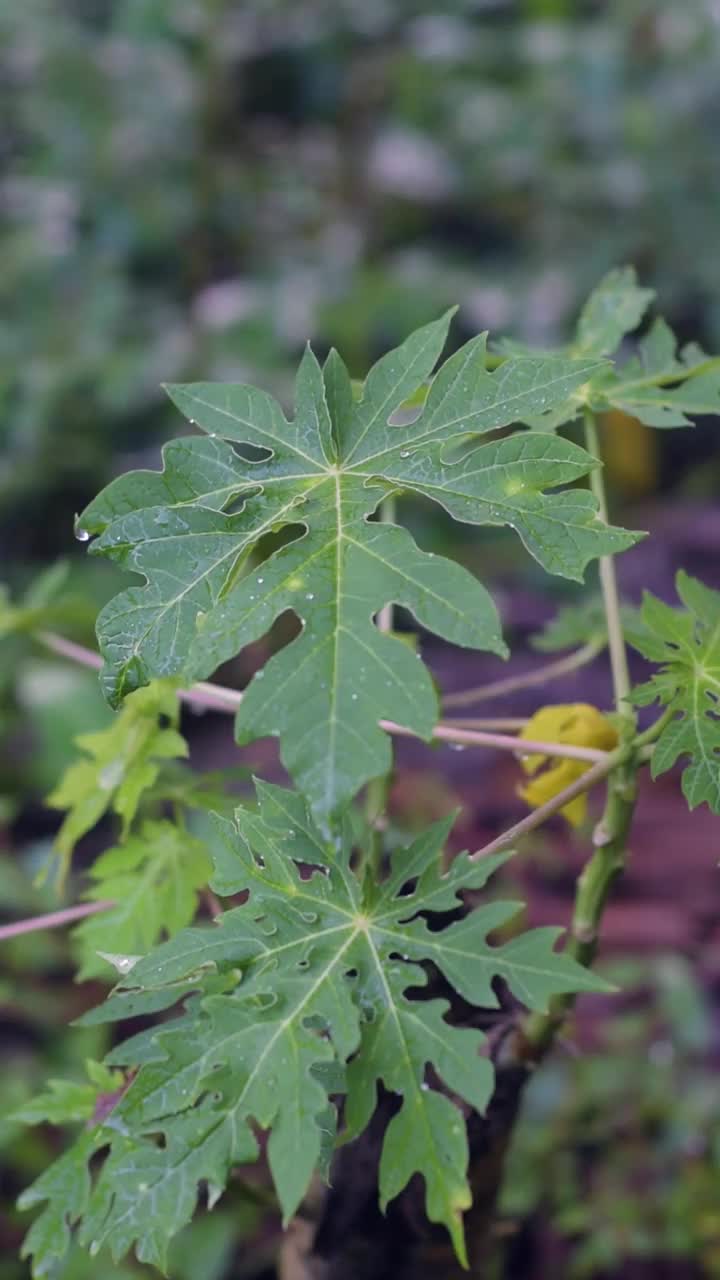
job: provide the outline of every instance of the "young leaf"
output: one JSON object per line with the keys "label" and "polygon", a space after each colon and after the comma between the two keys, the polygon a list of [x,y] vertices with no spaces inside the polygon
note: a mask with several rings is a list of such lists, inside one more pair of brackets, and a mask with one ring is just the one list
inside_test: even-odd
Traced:
{"label": "young leaf", "polygon": [[647,425],[658,428],[672,428],[692,425],[691,417],[720,413],[720,360],[710,358],[697,346],[687,346],[678,356],[676,339],[664,320],[658,318],[649,332],[639,343],[637,356],[618,370],[598,377],[593,389],[593,401],[600,409],[615,408],[631,415]]}
{"label": "young leaf", "polygon": [[656,777],[669,769],[682,757],[689,757],[682,774],[682,789],[691,810],[704,802],[717,814],[720,809],[720,594],[681,571],[677,576],[676,589],[685,609],[674,609],[647,592],[642,607],[642,617],[647,629],[645,636],[633,638],[633,643],[645,657],[660,666],[649,681],[634,690],[633,697],[640,706],[658,701],[674,714],[658,738],[651,760],[652,777]]}
{"label": "young leaf", "polygon": [[28,1125],[47,1123],[58,1125],[78,1123],[92,1120],[101,1093],[111,1094],[122,1086],[124,1078],[121,1072],[113,1071],[99,1062],[87,1061],[86,1066],[88,1082],[74,1082],[56,1079],[49,1080],[47,1091],[27,1102],[13,1114],[13,1118]]}
{"label": "young leaf", "polygon": [[573,350],[579,356],[604,356],[614,353],[623,337],[636,329],[655,295],[654,290],[638,287],[635,269],[628,266],[610,271],[592,292],[580,315]]}
{"label": "young leaf", "polygon": [[101,952],[129,956],[147,953],[163,935],[172,936],[191,922],[196,912],[198,892],[208,881],[211,867],[204,845],[187,831],[168,822],[147,822],[127,842],[105,852],[94,863],[90,873],[95,885],[85,896],[91,900],[112,900],[117,904],[102,914],[86,918],[73,932],[73,939],[78,945],[80,964],[77,980],[108,976],[107,963],[101,959]]}
{"label": "young leaf", "polygon": [[[666,428],[692,425],[692,417],[720,413],[720,359],[708,357],[695,343],[678,352],[676,339],[664,319],[657,318],[646,335],[639,340],[637,354],[620,367],[606,363],[594,371],[583,386],[573,391],[553,408],[538,414],[524,415],[521,420],[534,429],[549,432],[574,420],[586,404],[597,414],[617,410],[653,427]],[[638,326],[654,296],[653,291],[638,287],[634,269],[627,267],[609,272],[590,296],[579,319],[574,340],[566,350],[568,354],[583,357],[612,355],[624,337]],[[502,352],[512,352],[518,345],[503,343]]]}
{"label": "young leaf", "polygon": [[[422,999],[428,960],[468,1003],[496,1008],[492,979],[501,976],[524,1004],[542,1010],[555,992],[603,989],[597,979],[554,948],[558,930],[540,928],[491,948],[486,936],[514,916],[519,904],[493,902],[442,928],[429,929],[425,914],[457,913],[462,889],[481,889],[507,853],[473,863],[464,854],[442,875],[441,848],[452,820],[440,822],[394,854],[388,879],[365,895],[351,866],[348,836],[338,847],[325,841],[298,795],[258,783],[259,813],[239,810],[234,824],[218,818],[213,886],[221,893],[250,891],[247,903],[226,913],[215,928],[186,930],[133,967],[108,1003],[108,1018],[123,992],[136,995],[135,1012],[146,1013],[166,990],[172,1004],[186,982],[197,990],[181,1016],[114,1049],[111,1062],[140,1069],[91,1144],[110,1148],[84,1211],[80,1240],[109,1248],[116,1259],[135,1245],[139,1259],[163,1266],[168,1240],[193,1215],[200,1183],[208,1183],[211,1204],[220,1196],[232,1165],[255,1160],[259,1151],[250,1124],[271,1131],[266,1150],[286,1222],[296,1210],[315,1167],[326,1159],[326,1132],[333,1113],[330,1091],[346,1087],[349,1137],[361,1132],[375,1109],[378,1082],[401,1095],[402,1106],[386,1132],[379,1177],[382,1204],[398,1194],[416,1171],[425,1178],[428,1215],[446,1226],[463,1261],[462,1211],[470,1204],[464,1119],[456,1103],[425,1078],[428,1063],[451,1092],[476,1109],[484,1108],[492,1090],[492,1066],[480,1053],[482,1033],[451,1025],[447,999]],[[51,1174],[26,1193],[26,1203],[47,1196],[50,1221],[59,1213]],[[349,1063],[346,1077],[332,1067]],[[41,1242],[46,1229],[35,1224]]]}
{"label": "young leaf", "polygon": [[121,817],[123,838],[127,835],[144,791],[152,787],[158,776],[160,761],[188,756],[187,743],[178,731],[179,707],[176,690],[170,683],[158,681],[135,693],[126,703],[112,724],[100,732],[81,735],[75,741],[86,757],[71,765],[45,802],[50,806],[68,811],[56,838],[56,845],[66,870],[76,843],[109,810]]}
{"label": "young leaf", "polygon": [[[598,361],[562,357],[508,359],[493,375],[485,370],[485,337],[473,339],[441,367],[414,422],[393,425],[393,415],[431,374],[445,341],[450,314],[416,332],[372,368],[357,402],[341,357],[332,352],[323,372],[308,347],[298,371],[295,420],[290,424],[270,395],[248,386],[201,384],[168,388],[177,406],[209,436],[166,446],[163,474],[135,473],[115,481],[83,512],[81,528],[99,535],[92,549],[145,576],[148,585],[123,592],[103,610],[97,627],[105,662],[103,685],[112,702],[155,676],[203,677],[264,634],[283,611],[293,610],[303,629],[251,682],[237,716],[238,740],[279,735],[283,761],[322,819],[340,808],[368,779],[389,769],[391,748],[377,721],[389,717],[427,739],[437,719],[436,695],[428,673],[403,643],[375,628],[372,617],[390,601],[408,607],[422,625],[456,644],[505,653],[494,604],[481,584],[461,566],[421,552],[404,529],[371,520],[384,494],[406,489],[441,502],[456,518],[474,524],[510,525],[547,569],[579,580],[589,559],[630,546],[636,536],[604,525],[588,491],[543,492],[575,481],[597,464],[581,448],[553,438],[519,435],[453,457],[448,447],[552,408],[598,369]],[[287,527],[298,535],[251,572],[247,559],[265,533]]]}

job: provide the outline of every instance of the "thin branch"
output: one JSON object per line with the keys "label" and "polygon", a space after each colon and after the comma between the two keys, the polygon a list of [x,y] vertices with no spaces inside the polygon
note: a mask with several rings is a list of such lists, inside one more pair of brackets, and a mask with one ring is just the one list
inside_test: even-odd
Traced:
{"label": "thin branch", "polygon": [[59,927],[76,921],[97,913],[106,911],[117,904],[111,900],[103,900],[78,905],[0,926],[0,941],[31,932]]}
{"label": "thin branch", "polygon": [[621,747],[605,755],[604,759],[598,762],[577,780],[544,804],[534,810],[495,839],[472,855],[471,861],[475,861],[487,855],[509,847],[519,838],[535,829],[577,797],[591,789],[608,775],[623,760],[627,748]]}
{"label": "thin branch", "polygon": [[[541,754],[557,758],[565,758],[593,762],[604,762],[608,757],[608,753],[597,749],[514,737],[506,735],[463,729],[439,723],[432,734],[434,740],[447,742],[461,746],[482,746],[524,755]],[[415,732],[387,720],[379,720],[379,726],[394,735],[417,737]]]}
{"label": "thin branch", "polygon": [[[440,723],[433,732],[433,739],[463,746],[476,746],[527,754],[544,754],[559,758],[567,758],[596,762],[607,759],[607,753],[595,749],[524,739],[521,744],[516,738],[500,734],[483,732]],[[235,712],[242,701],[243,693],[223,686],[209,683],[199,683],[186,690],[178,690],[180,699],[192,705],[223,712]],[[48,632],[41,632],[36,636],[44,645],[60,655],[97,669],[103,662],[95,652]],[[386,720],[379,720],[380,727],[396,736],[417,737],[414,731]]]}
{"label": "thin branch", "polygon": [[61,656],[65,657],[82,665],[88,666],[99,670],[103,664],[102,657],[93,651],[52,632],[44,631],[35,632],[35,638],[47,648]]}
{"label": "thin branch", "polygon": [[594,660],[605,646],[602,642],[595,640],[587,643],[570,654],[522,674],[511,676],[467,690],[447,694],[442,701],[445,708],[465,706],[499,697],[518,690],[545,684],[549,681],[578,669]]}
{"label": "thin branch", "polygon": [[[627,717],[631,714],[628,700],[631,686],[626,649],[621,617],[614,556],[606,555],[599,558],[599,573],[608,630],[608,639],[616,705],[618,711]],[[598,466],[590,474],[591,489],[597,501],[600,517],[608,524],[608,512],[602,467]],[[599,439],[595,417],[591,410],[585,409],[585,437],[587,450],[600,461]]]}
{"label": "thin branch", "polygon": [[649,727],[635,738],[635,748],[649,748],[651,753],[653,745],[660,736],[669,723],[674,719],[677,713],[675,707],[668,707],[662,713],[657,720],[652,723]]}

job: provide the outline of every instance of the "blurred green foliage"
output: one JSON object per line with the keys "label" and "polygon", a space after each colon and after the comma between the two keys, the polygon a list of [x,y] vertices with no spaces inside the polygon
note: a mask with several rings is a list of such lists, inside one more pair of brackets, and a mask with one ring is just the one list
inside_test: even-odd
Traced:
{"label": "blurred green foliage", "polygon": [[720,170],[713,160],[720,117],[720,25],[714,0],[585,0],[455,0],[438,7],[416,0],[249,0],[27,0],[0,8],[0,218],[0,428],[2,521],[22,553],[41,555],[69,536],[69,518],[119,466],[144,453],[174,429],[160,382],[235,377],[287,389],[289,369],[308,334],[363,365],[390,341],[458,299],[465,331],[499,327],[540,344],[558,340],[581,298],[609,265],[632,260],[647,283],[657,285],[672,319],[712,345],[720,336],[720,268],[715,251]]}
{"label": "blurred green foliage", "polygon": [[[688,963],[677,956],[663,956],[650,965],[627,961],[604,974],[634,994],[624,1007],[592,1033],[592,1041],[574,1057],[558,1055],[531,1082],[508,1164],[501,1210],[531,1234],[542,1223],[564,1242],[567,1280],[583,1280],[603,1274],[622,1276],[634,1261],[682,1261],[696,1265],[691,1274],[713,1280],[720,1276],[720,1213],[716,1196],[720,1171],[720,1121],[714,1075],[707,1066],[714,1047],[711,1008]],[[528,1246],[527,1238],[510,1245],[510,1251]]]}

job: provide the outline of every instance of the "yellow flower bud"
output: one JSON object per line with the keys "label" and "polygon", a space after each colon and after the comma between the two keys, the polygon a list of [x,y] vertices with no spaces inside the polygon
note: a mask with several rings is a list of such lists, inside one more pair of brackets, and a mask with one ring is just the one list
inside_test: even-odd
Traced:
{"label": "yellow flower bud", "polygon": [[[544,706],[532,716],[519,735],[519,739],[536,740],[608,750],[614,749],[618,741],[617,731],[607,718],[595,707],[588,703]],[[553,798],[588,771],[591,765],[585,761],[553,757],[545,754],[529,754],[521,760],[522,769],[532,778],[518,791],[531,808],[537,808]],[[587,796],[583,794],[574,799],[560,811],[573,827],[579,827],[585,819],[587,811]]]}

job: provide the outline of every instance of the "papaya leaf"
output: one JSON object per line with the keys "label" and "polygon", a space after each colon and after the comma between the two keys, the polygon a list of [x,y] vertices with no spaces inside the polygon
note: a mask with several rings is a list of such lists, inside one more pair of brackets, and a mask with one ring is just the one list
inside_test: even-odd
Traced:
{"label": "papaya leaf", "polygon": [[647,682],[635,688],[633,698],[638,705],[648,705],[657,701],[673,714],[656,742],[651,761],[651,776],[656,777],[673,767],[680,758],[689,757],[682,774],[682,788],[690,810],[705,802],[714,813],[720,813],[720,594],[682,571],[676,577],[676,589],[684,608],[672,608],[649,593],[644,598],[641,612],[648,633],[633,640],[634,646],[659,668]]}
{"label": "papaya leaf", "polygon": [[648,334],[638,343],[638,355],[615,372],[596,380],[592,402],[604,410],[608,408],[618,409],[655,428],[673,428],[692,425],[692,417],[720,413],[720,359],[710,357],[694,344],[686,347],[678,354],[676,338],[664,320],[658,317]]}
{"label": "papaya leaf", "polygon": [[[486,937],[516,914],[519,903],[491,902],[441,928],[429,929],[425,914],[457,914],[463,890],[480,890],[508,854],[472,861],[463,853],[444,875],[440,852],[453,818],[438,823],[393,855],[388,879],[365,889],[351,865],[352,837],[326,841],[299,795],[258,782],[259,812],[239,809],[234,824],[218,817],[213,852],[217,892],[249,892],[246,903],[227,912],[216,926],[184,931],[133,966],[107,1004],[109,1019],[123,994],[135,995],[135,1013],[144,1014],[165,991],[173,1004],[184,982],[195,990],[181,1015],[113,1050],[109,1061],[137,1071],[109,1117],[81,1142],[81,1154],[109,1148],[89,1197],[82,1195],[80,1241],[120,1257],[134,1246],[139,1260],[163,1267],[169,1240],[193,1214],[201,1184],[207,1184],[211,1205],[221,1194],[232,1166],[256,1160],[259,1149],[252,1125],[269,1131],[267,1155],[286,1222],[296,1211],[315,1168],[328,1162],[327,1132],[334,1132],[334,1093],[347,1092],[348,1139],[360,1133],[374,1112],[379,1081],[401,1097],[401,1107],[386,1131],[380,1174],[381,1203],[398,1195],[415,1171],[424,1176],[428,1216],[448,1227],[460,1259],[465,1260],[462,1213],[471,1200],[467,1176],[468,1151],[464,1117],[456,1102],[426,1076],[429,1064],[453,1096],[482,1111],[493,1089],[490,1059],[480,1056],[483,1033],[451,1025],[447,999],[423,997],[430,961],[453,989],[474,1006],[498,1007],[492,981],[500,976],[523,1003],[540,1010],[556,992],[606,989],[599,980],[553,947],[559,931],[541,927],[491,947]],[[39,1275],[66,1196],[50,1170],[25,1196],[26,1205],[47,1197],[48,1207],[34,1227]]]}
{"label": "papaya leaf", "polygon": [[[691,426],[694,417],[720,413],[720,358],[709,357],[697,344],[690,344],[679,350],[675,336],[663,318],[656,318],[648,331],[637,343],[637,353],[622,364],[606,362],[595,370],[584,385],[571,391],[565,400],[539,414],[524,416],[521,420],[534,429],[548,432],[575,420],[586,405],[597,413],[619,411],[655,428]],[[653,291],[638,286],[634,268],[624,267],[610,272],[591,294],[580,315],[573,339],[565,349],[566,354],[584,358],[614,355],[623,339],[637,328],[654,296]],[[518,344],[503,343],[502,353],[518,352]]]}
{"label": "papaya leaf", "polygon": [[[176,405],[207,435],[166,445],[163,473],[135,472],[115,480],[84,512],[79,527],[97,537],[91,549],[146,577],[147,586],[129,588],[105,607],[97,625],[104,660],[103,687],[112,703],[154,677],[201,678],[265,634],[280,614],[291,609],[302,623],[301,633],[256,673],[236,718],[239,742],[266,735],[280,736],[282,759],[320,818],[327,820],[369,779],[388,770],[392,750],[377,721],[390,718],[428,739],[438,716],[437,699],[430,676],[406,645],[375,627],[372,617],[391,601],[409,608],[421,625],[456,644],[505,654],[497,613],[485,588],[462,566],[420,551],[404,528],[371,519],[385,494],[406,490],[439,501],[455,518],[473,524],[510,525],[547,570],[580,580],[589,559],[630,546],[637,536],[605,525],[587,490],[545,491],[576,482],[597,464],[583,449],[553,437],[518,435],[468,450],[467,441],[559,404],[599,368],[597,359],[509,358],[494,374],[485,370],[486,337],[474,338],[440,368],[414,421],[398,424],[392,417],[431,375],[446,339],[451,313],[416,332],[372,367],[357,400],[342,359],[333,351],[322,371],[309,347],[298,367],[295,420],[288,423],[278,403],[264,391],[243,385],[197,384],[167,388]],[[296,533],[295,538],[250,568],[260,540],[273,529]]]}
{"label": "papaya leaf", "polygon": [[175,688],[171,683],[158,681],[137,692],[128,700],[111,725],[101,731],[80,736],[74,741],[85,755],[69,767],[45,802],[50,806],[67,812],[55,841],[62,860],[61,869],[65,875],[75,846],[80,838],[95,825],[106,812],[111,811],[121,818],[123,839],[127,835],[143,795],[157,780],[161,762],[188,756],[187,744],[178,730],[179,706]]}
{"label": "papaya leaf", "polygon": [[119,956],[143,955],[164,936],[171,936],[189,924],[195,916],[199,891],[208,881],[211,869],[205,846],[187,831],[169,822],[146,821],[137,833],[125,843],[106,851],[94,862],[90,874],[95,883],[85,897],[90,900],[113,900],[116,905],[101,914],[89,917],[74,929],[73,936],[80,962],[77,981],[99,976],[107,978],[108,969],[102,955],[109,953]]}

